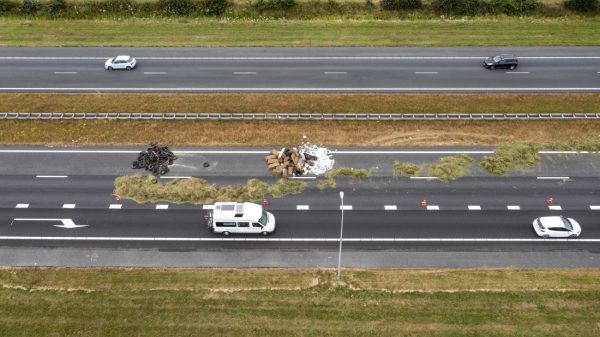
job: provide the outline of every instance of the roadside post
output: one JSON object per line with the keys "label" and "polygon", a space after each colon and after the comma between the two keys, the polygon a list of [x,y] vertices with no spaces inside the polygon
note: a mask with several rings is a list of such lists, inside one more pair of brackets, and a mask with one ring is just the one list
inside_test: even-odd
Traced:
{"label": "roadside post", "polygon": [[344,204],[343,200],[344,196],[344,192],[340,191],[339,193],[341,201],[341,223],[340,230],[339,249],[338,258],[337,275],[337,279],[338,283],[340,281],[341,273],[341,265],[342,249],[343,229]]}

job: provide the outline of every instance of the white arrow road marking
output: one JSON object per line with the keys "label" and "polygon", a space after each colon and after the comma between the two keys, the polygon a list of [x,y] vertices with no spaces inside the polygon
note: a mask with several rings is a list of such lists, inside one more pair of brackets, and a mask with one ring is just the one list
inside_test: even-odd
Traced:
{"label": "white arrow road marking", "polygon": [[61,225],[53,225],[56,227],[65,228],[69,229],[74,228],[86,227],[88,225],[76,225],[72,219],[47,218],[14,218],[13,221],[59,221],[63,224]]}

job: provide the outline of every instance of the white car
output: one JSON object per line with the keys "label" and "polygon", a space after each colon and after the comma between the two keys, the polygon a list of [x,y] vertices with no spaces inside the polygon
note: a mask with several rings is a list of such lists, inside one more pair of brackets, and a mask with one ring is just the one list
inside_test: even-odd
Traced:
{"label": "white car", "polygon": [[136,61],[133,57],[125,55],[121,55],[114,58],[108,59],[105,63],[105,69],[108,70],[113,70],[120,69],[131,70],[135,68],[136,66]]}
{"label": "white car", "polygon": [[533,222],[533,227],[538,236],[545,238],[567,238],[565,237],[573,238],[578,237],[581,233],[581,228],[578,222],[571,218],[567,218],[562,216],[548,216],[546,217],[542,217],[536,218]]}

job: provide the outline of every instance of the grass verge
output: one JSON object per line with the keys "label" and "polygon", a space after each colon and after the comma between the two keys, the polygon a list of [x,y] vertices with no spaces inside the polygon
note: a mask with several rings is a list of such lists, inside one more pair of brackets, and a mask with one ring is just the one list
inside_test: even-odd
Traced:
{"label": "grass verge", "polygon": [[347,270],[342,273],[344,284],[334,284],[335,272],[331,270],[233,270],[205,269],[197,270],[131,269],[6,269],[0,270],[0,301],[0,331],[7,336],[118,336],[129,335],[164,336],[316,336],[598,336],[600,329],[597,323],[600,319],[600,273],[598,269],[578,270]]}
{"label": "grass verge", "polygon": [[504,121],[500,122],[472,121],[429,121],[425,123],[417,121],[377,122],[355,121],[351,122],[329,121],[294,122],[294,128],[289,128],[289,121],[258,121],[254,122],[232,121],[124,121],[110,120],[98,121],[0,120],[0,145],[60,145],[64,146],[103,145],[136,145],[145,146],[150,142],[180,146],[280,146],[293,140],[302,141],[304,135],[309,136],[312,143],[334,146],[493,146],[504,143],[522,142],[543,145],[554,144],[558,142],[570,143],[576,140],[600,135],[600,121]]}
{"label": "grass verge", "polygon": [[455,180],[461,177],[466,175],[470,173],[468,166],[472,164],[474,160],[470,156],[462,154],[460,154],[453,156],[449,156],[440,158],[438,163],[429,166],[428,171],[429,176],[437,177],[443,181]]}
{"label": "grass verge", "polygon": [[117,177],[114,182],[114,195],[140,203],[164,201],[175,203],[211,204],[217,201],[254,201],[261,200],[267,193],[277,197],[282,197],[289,194],[297,194],[302,192],[306,186],[306,182],[298,181],[278,181],[271,185],[256,179],[249,179],[246,185],[235,186],[231,185],[219,186],[209,183],[205,180],[197,178],[183,179],[174,179],[164,184],[154,181],[154,177],[146,177],[139,175]]}
{"label": "grass verge", "polygon": [[140,112],[209,112],[232,113],[236,112],[257,113],[289,113],[290,111],[302,113],[467,113],[562,113],[566,112],[581,113],[598,113],[600,104],[600,94],[406,94],[220,94],[79,94],[0,93],[0,112],[93,112],[97,113]]}
{"label": "grass verge", "polygon": [[447,20],[329,20],[270,20],[164,19],[155,19],[49,20],[39,19],[29,20],[9,18],[0,18],[0,45],[5,46],[203,46],[207,47],[226,46],[445,46],[453,45],[458,46],[557,46],[600,45],[600,20],[593,18],[580,18],[576,20],[565,18],[526,18],[495,17],[486,18]]}

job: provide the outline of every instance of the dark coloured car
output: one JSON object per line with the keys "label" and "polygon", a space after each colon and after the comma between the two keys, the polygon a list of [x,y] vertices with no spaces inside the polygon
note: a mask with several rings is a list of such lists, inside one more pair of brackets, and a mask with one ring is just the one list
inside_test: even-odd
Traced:
{"label": "dark coloured car", "polygon": [[484,67],[488,69],[496,69],[505,68],[513,70],[513,69],[517,68],[518,64],[518,60],[516,56],[512,54],[502,54],[495,56],[486,58],[483,63]]}

